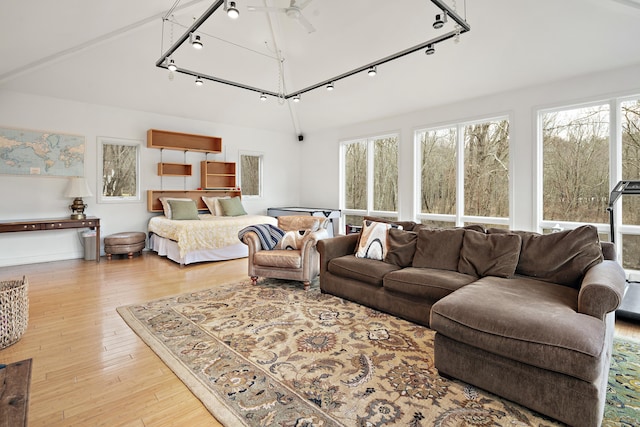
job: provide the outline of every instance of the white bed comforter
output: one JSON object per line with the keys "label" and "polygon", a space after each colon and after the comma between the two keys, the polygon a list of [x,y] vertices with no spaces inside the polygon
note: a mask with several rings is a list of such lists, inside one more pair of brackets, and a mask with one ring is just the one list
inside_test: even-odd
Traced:
{"label": "white bed comforter", "polygon": [[164,215],[151,218],[148,225],[148,231],[156,234],[162,237],[176,241],[180,251],[180,256],[183,257],[190,252],[204,249],[221,248],[239,243],[238,232],[246,226],[258,224],[268,224],[277,225],[277,218],[268,216],[256,215],[245,215],[232,217],[224,216],[216,216],[209,214],[200,214],[200,220],[169,220]]}

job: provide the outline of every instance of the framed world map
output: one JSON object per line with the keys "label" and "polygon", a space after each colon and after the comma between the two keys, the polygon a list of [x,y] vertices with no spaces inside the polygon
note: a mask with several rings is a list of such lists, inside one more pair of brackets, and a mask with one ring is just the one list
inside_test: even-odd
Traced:
{"label": "framed world map", "polygon": [[85,140],[84,136],[59,133],[7,128],[0,128],[0,174],[21,175],[64,176],[84,176],[84,166]]}

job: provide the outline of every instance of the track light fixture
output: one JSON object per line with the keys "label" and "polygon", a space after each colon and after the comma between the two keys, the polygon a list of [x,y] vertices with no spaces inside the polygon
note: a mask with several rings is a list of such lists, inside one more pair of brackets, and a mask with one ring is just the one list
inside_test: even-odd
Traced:
{"label": "track light fixture", "polygon": [[[236,9],[236,5],[235,1],[230,1],[228,7],[225,9],[229,18],[233,19],[237,19],[239,16],[239,12],[237,8]],[[226,4],[226,0],[225,1],[225,6]]]}
{"label": "track light fixture", "polygon": [[443,14],[438,14],[435,16],[435,20],[433,24],[433,29],[438,29],[442,28],[447,21],[447,15],[443,10]]}
{"label": "track light fixture", "polygon": [[[445,29],[436,36],[414,45],[383,57],[370,59],[364,64],[303,88],[296,88],[294,92],[287,93],[284,89],[284,83],[280,81],[277,91],[256,87],[237,81],[232,81],[217,77],[211,71],[191,69],[182,61],[179,68],[171,57],[181,48],[187,49],[190,41],[194,48],[203,46],[202,38],[204,33],[199,30],[204,23],[217,12],[217,16],[224,12],[231,18],[235,19],[239,17],[238,0],[215,0],[199,18],[194,19],[194,23],[174,42],[172,37],[170,46],[155,63],[156,67],[167,68],[172,71],[168,75],[170,80],[174,78],[176,73],[195,77],[197,86],[203,85],[205,79],[214,82],[224,84],[256,93],[262,101],[272,98],[284,101],[289,99],[293,102],[299,102],[303,94],[323,87],[329,91],[334,90],[336,82],[355,75],[365,72],[372,77],[377,75],[377,66],[382,65],[422,50],[427,55],[435,54],[435,46],[439,43],[452,39],[457,42],[462,34],[470,31],[470,27],[464,18],[459,15],[454,4],[453,8],[449,7],[444,0],[430,0],[434,7],[435,14],[429,12],[422,18],[424,23],[428,23],[429,17],[435,15],[434,28],[439,29],[447,25],[448,19],[452,21],[452,28]],[[309,0],[291,0],[291,8],[285,8],[263,7],[265,8],[249,7],[249,10],[283,10],[291,14],[305,7],[297,4],[307,5]],[[169,19],[163,18],[163,23]]]}
{"label": "track light fixture", "polygon": [[194,48],[199,50],[203,48],[203,44],[202,43],[199,35],[194,35],[192,32],[191,35],[191,43],[193,47]]}

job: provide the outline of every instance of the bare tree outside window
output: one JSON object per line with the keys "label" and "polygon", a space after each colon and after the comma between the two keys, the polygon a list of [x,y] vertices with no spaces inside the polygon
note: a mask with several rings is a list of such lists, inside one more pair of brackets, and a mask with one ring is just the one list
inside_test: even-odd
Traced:
{"label": "bare tree outside window", "polygon": [[344,157],[345,167],[345,209],[367,210],[367,141],[358,141],[349,143],[345,147],[345,153]]}
{"label": "bare tree outside window", "polygon": [[509,121],[503,120],[467,125],[464,129],[464,185],[465,215],[493,217],[509,217]]}
{"label": "bare tree outside window", "polygon": [[120,140],[108,138],[99,138],[99,166],[101,189],[99,201],[103,202],[116,201],[136,201],[140,200],[140,193],[139,170],[140,161],[139,157],[140,145],[139,141]]}
{"label": "bare tree outside window", "polygon": [[421,154],[421,213],[447,214],[455,215],[456,207],[456,143],[457,135],[456,128],[443,129],[424,131],[419,134]]}
{"label": "bare tree outside window", "polygon": [[261,196],[262,156],[263,155],[258,155],[240,154],[240,178],[241,188],[243,196]]}
{"label": "bare tree outside window", "polygon": [[[621,135],[622,143],[622,180],[640,180],[640,99],[621,102],[620,109],[622,131]],[[623,267],[640,270],[640,235],[623,234],[622,238],[623,252]],[[622,208],[622,224],[627,225],[640,225],[640,196],[632,195],[626,195],[621,198]]]}
{"label": "bare tree outside window", "polygon": [[385,211],[396,212],[398,200],[398,148],[397,137],[389,137],[387,138],[380,138],[373,141],[374,159],[374,176],[373,180],[374,190],[374,201],[373,209],[377,211]]}
{"label": "bare tree outside window", "polygon": [[607,209],[610,183],[609,174],[609,108],[608,103],[596,106],[544,113],[542,117],[543,147],[543,219],[550,221],[568,221],[590,223],[608,223]]}

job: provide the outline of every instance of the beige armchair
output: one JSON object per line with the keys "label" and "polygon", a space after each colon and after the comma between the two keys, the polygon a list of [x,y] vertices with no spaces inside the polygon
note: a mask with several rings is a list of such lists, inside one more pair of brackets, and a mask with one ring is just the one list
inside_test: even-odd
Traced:
{"label": "beige armchair", "polygon": [[[307,216],[279,216],[278,221],[278,227],[285,231],[299,232],[305,229],[306,233],[298,233],[296,238],[292,245],[296,249],[275,249],[267,250],[263,249],[260,240],[255,232],[247,232],[243,237],[243,242],[248,245],[248,274],[255,286],[259,277],[263,277],[301,281],[306,291],[309,287],[311,282],[319,273],[319,254],[316,248],[317,241],[328,236],[327,228],[330,220],[321,217]],[[285,235],[285,240],[290,236]]]}

